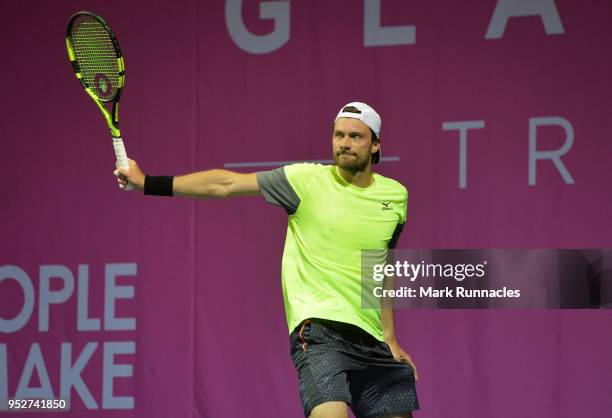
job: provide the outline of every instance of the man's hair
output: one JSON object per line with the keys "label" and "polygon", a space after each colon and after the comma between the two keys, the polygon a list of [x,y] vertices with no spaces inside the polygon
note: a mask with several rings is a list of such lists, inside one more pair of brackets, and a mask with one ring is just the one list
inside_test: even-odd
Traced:
{"label": "man's hair", "polygon": [[370,128],[370,130],[372,137],[372,141],[373,143],[378,141],[379,143],[379,141],[378,137],[374,131]]}
{"label": "man's hair", "polygon": [[359,114],[363,113],[360,110],[353,106],[347,106],[342,109],[342,112],[346,112]]}

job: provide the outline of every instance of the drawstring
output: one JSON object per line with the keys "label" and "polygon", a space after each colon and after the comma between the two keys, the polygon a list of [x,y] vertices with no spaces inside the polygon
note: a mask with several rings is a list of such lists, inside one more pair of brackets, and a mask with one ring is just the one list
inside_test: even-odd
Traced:
{"label": "drawstring", "polygon": [[302,342],[301,346],[304,352],[305,352],[307,347],[307,343],[304,338],[303,333],[304,327],[311,322],[309,321],[311,320],[305,320],[302,325],[300,329],[299,334],[300,339]]}

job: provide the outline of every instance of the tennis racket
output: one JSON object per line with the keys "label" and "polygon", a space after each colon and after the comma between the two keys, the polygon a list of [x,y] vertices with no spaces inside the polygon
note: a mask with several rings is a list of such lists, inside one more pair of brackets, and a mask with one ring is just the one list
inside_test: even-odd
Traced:
{"label": "tennis racket", "polygon": [[[124,62],[117,39],[105,21],[99,16],[87,11],[80,11],[72,16],[68,23],[66,34],[66,45],[70,61],[75,74],[87,93],[99,107],[106,121],[111,132],[117,162],[120,167],[125,169],[129,168],[126,150],[119,130],[118,115],[120,97],[125,84],[125,73]],[[129,183],[124,189],[129,190],[134,187]]]}

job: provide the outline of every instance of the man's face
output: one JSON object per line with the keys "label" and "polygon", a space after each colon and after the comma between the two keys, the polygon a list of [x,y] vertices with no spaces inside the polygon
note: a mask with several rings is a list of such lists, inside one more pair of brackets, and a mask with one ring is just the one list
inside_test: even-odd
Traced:
{"label": "man's face", "polygon": [[340,168],[353,172],[366,170],[371,161],[371,155],[379,150],[379,142],[372,143],[372,137],[370,129],[367,125],[358,119],[350,118],[340,118],[335,123],[333,131],[333,152],[336,163]]}

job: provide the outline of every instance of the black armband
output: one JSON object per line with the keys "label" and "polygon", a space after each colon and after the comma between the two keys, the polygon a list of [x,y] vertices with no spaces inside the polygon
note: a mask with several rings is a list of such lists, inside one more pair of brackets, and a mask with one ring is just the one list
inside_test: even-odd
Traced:
{"label": "black armband", "polygon": [[144,192],[145,196],[146,195],[169,196],[173,196],[173,176],[151,176],[145,175]]}

